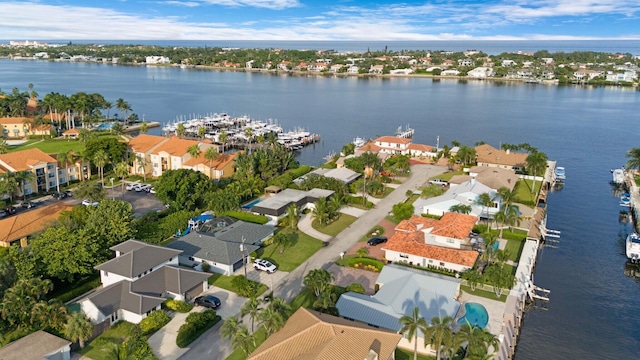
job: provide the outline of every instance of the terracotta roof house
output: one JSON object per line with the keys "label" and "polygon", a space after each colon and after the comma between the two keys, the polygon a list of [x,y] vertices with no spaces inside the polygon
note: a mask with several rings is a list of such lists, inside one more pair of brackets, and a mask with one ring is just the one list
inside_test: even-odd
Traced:
{"label": "terracotta roof house", "polygon": [[513,190],[517,182],[518,177],[513,170],[494,167],[489,167],[475,166],[470,169],[468,175],[455,175],[449,180],[449,184],[453,186],[466,183],[474,179],[479,182],[496,191],[503,187]]}
{"label": "terracotta roof house", "polygon": [[0,359],[5,360],[69,360],[71,355],[71,342],[67,340],[40,330],[12,342],[0,348]]}
{"label": "terracotta roof house", "polygon": [[73,139],[77,139],[79,136],[79,130],[76,128],[72,128],[63,132],[62,136],[65,138]]}
{"label": "terracotta roof house", "polygon": [[[248,255],[260,248],[260,244],[273,236],[275,230],[274,226],[254,224],[242,221],[238,221],[219,227],[213,226],[206,231],[193,231],[167,244],[167,248],[183,251],[179,256],[179,262],[186,265],[197,266],[205,262],[210,265],[210,270],[227,275],[231,275],[245,264]],[[204,226],[199,229],[204,230]]]}
{"label": "terracotta roof house", "polygon": [[269,337],[249,356],[248,360],[297,360],[304,359],[333,360],[394,359],[395,348],[402,337],[400,334],[373,328],[364,324],[306,309],[301,307],[289,319],[282,329]]}
{"label": "terracotta roof house", "polygon": [[9,247],[14,242],[26,238],[35,233],[46,229],[53,221],[57,220],[61,212],[66,211],[71,211],[72,205],[61,203],[54,203],[52,205],[37,207],[30,211],[17,213],[18,214],[0,219],[0,247]]}
{"label": "terracotta roof house", "polygon": [[[431,273],[419,270],[391,264],[383,268],[376,282],[380,290],[372,296],[352,292],[348,292],[341,295],[336,304],[338,310],[341,317],[361,322],[373,326],[397,332],[403,327],[399,322],[400,318],[405,315],[411,316],[414,308],[418,307],[420,316],[429,320],[435,317],[450,316],[455,319],[461,306],[457,299],[460,293],[460,280],[455,278]],[[435,355],[428,346],[424,347],[424,335],[418,331],[418,351],[431,355]],[[402,338],[397,346],[413,351],[414,346],[408,339]]]}
{"label": "terracotta roof house", "polygon": [[385,258],[391,261],[407,263],[424,267],[437,267],[460,272],[472,268],[479,255],[477,251],[471,250],[469,236],[478,217],[457,213],[448,212],[440,220],[423,218],[418,216],[403,221],[396,227],[396,231],[382,249],[385,253]]}
{"label": "terracotta roof house", "polygon": [[[131,174],[152,174],[154,170],[154,165],[151,161],[151,152],[165,142],[169,141],[169,138],[161,136],[142,134],[139,135],[130,140],[126,145],[133,156],[134,162],[131,168]],[[145,161],[141,164],[138,158],[145,159]]]}
{"label": "terracotta roof house", "polygon": [[[7,138],[11,137],[14,138],[27,137],[30,133],[31,123],[31,119],[24,117],[4,117],[0,119],[0,129],[2,129],[2,137]],[[26,120],[29,123],[25,123]]]}
{"label": "terracotta roof house", "polygon": [[[496,213],[500,211],[502,204],[501,199],[496,196],[496,191],[478,181],[473,178],[464,183],[455,186],[451,186],[443,195],[427,199],[419,198],[414,203],[414,214],[418,216],[422,214],[431,214],[441,216],[450,211],[451,207],[455,205],[463,205],[470,206],[471,210],[470,214],[478,217],[490,219],[494,217]],[[494,201],[490,206],[486,207],[476,204],[476,201],[482,193],[488,193]]]}
{"label": "terracotta roof house", "polygon": [[529,154],[523,153],[514,153],[509,150],[503,150],[497,149],[488,144],[485,144],[475,147],[477,158],[477,166],[496,167],[517,171],[522,171],[526,166],[526,160]]}
{"label": "terracotta roof house", "polygon": [[375,145],[379,147],[381,152],[392,154],[404,154],[408,152],[409,146],[412,142],[411,139],[392,136],[383,136],[374,140]]}
{"label": "terracotta roof house", "polygon": [[226,154],[219,154],[217,159],[210,162],[210,161],[205,158],[205,152],[208,147],[216,147],[213,145],[201,144],[201,154],[196,158],[191,158],[183,163],[183,168],[191,169],[195,171],[199,171],[213,179],[218,180],[222,178],[226,178],[232,176],[235,172],[235,158],[238,153]]}
{"label": "terracotta roof house", "polygon": [[[5,172],[31,171],[35,176],[35,181],[25,182],[24,187],[24,191],[27,196],[32,193],[48,191],[56,188],[58,183],[66,183],[68,178],[72,181],[78,179],[79,168],[77,164],[69,164],[69,168],[64,168],[64,164],[59,164],[55,158],[37,148],[30,148],[32,149],[18,151],[5,154],[0,154],[0,168]],[[20,191],[18,189],[18,195],[23,195]],[[58,168],[58,174],[56,174],[56,168]]]}
{"label": "terracotta roof house", "polygon": [[116,254],[115,258],[96,266],[100,272],[103,288],[91,294],[80,301],[81,308],[94,325],[94,336],[109,328],[112,324],[121,320],[138,323],[152,311],[160,309],[161,303],[168,298],[188,301],[208,288],[207,281],[209,274],[179,267],[178,262],[178,256],[182,251],[149,244],[135,240],[129,240],[111,248]]}

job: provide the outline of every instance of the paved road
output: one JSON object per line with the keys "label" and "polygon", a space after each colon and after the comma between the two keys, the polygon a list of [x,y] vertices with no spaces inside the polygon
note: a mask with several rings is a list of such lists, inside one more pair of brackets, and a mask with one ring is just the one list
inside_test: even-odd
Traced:
{"label": "paved road", "polygon": [[[405,194],[408,190],[414,190],[423,185],[429,178],[445,172],[446,168],[430,165],[413,165],[411,176],[393,192],[379,202],[376,207],[360,217],[336,237],[332,239],[328,246],[323,248],[293,271],[287,274],[274,285],[274,295],[288,301],[292,300],[303,288],[302,280],[309,270],[320,268],[328,269],[339,256],[340,252],[345,252],[373,227],[379,223],[391,210],[393,205],[406,199]],[[219,331],[220,323],[191,344],[191,348],[179,359],[200,360],[224,360],[233,350],[229,340],[222,340]],[[244,323],[249,324],[246,318]]]}

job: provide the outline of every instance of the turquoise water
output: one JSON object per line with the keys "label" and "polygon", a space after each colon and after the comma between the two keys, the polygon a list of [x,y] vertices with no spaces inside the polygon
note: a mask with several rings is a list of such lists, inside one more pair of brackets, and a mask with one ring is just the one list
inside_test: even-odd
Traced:
{"label": "turquoise water", "polygon": [[465,315],[457,321],[460,326],[468,323],[472,326],[477,326],[482,329],[486,327],[488,323],[488,313],[485,307],[478,303],[465,303]]}
{"label": "turquoise water", "polygon": [[113,124],[114,123],[102,123],[96,127],[96,130],[110,130],[112,128]]}
{"label": "turquoise water", "polygon": [[264,200],[262,199],[257,199],[253,201],[242,206],[243,209],[250,209],[254,206]]}

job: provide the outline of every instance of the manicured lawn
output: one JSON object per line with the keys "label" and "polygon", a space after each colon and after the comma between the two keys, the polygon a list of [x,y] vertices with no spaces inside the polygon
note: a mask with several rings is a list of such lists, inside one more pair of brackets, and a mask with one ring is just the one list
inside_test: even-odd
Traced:
{"label": "manicured lawn", "polygon": [[401,220],[396,219],[394,216],[388,215],[384,218],[396,225],[398,225]]}
{"label": "manicured lawn", "polygon": [[340,217],[336,220],[325,226],[319,224],[315,221],[312,222],[313,228],[325,234],[333,236],[337,235],[354,222],[358,218],[345,214],[340,214]]}
{"label": "manicured lawn", "polygon": [[284,253],[280,253],[278,247],[272,244],[258,250],[254,254],[259,258],[266,259],[278,266],[278,270],[283,271],[292,271],[317,251],[324,246],[323,242],[298,231],[289,229],[283,229],[282,231],[295,239],[295,245],[292,246],[285,249]]}
{"label": "manicured lawn", "polygon": [[[228,276],[216,273],[214,273],[209,277],[208,282],[209,284],[237,293],[237,290],[235,286],[233,286],[232,281],[236,276]],[[269,288],[265,285],[261,283],[255,296],[259,296],[265,292]],[[249,264],[246,266],[250,266]]]}
{"label": "manicured lawn", "polygon": [[532,180],[519,179],[515,187],[516,193],[514,198],[514,202],[521,203],[527,205],[531,205],[535,204],[535,196],[540,190],[541,185],[541,181],[535,181],[535,190],[533,195],[531,191],[533,184]]}
{"label": "manicured lawn", "polygon": [[505,248],[509,253],[509,260],[516,262],[519,260],[525,241],[523,240],[517,241],[519,240],[507,240],[507,244]]}
{"label": "manicured lawn", "polygon": [[385,231],[385,230],[382,226],[378,225],[376,225],[362,237],[360,238],[359,242],[363,242],[374,236],[377,236],[384,235]]}
{"label": "manicured lawn", "polygon": [[436,179],[441,179],[448,182],[453,176],[458,175],[464,175],[464,172],[462,171],[451,171],[435,176],[429,179],[429,180]]}
{"label": "manicured lawn", "polygon": [[312,291],[308,287],[304,287],[301,291],[290,303],[293,312],[297,311],[301,307],[312,308],[314,302],[315,302],[316,298]]}
{"label": "manicured lawn", "polygon": [[[460,285],[461,290],[469,294],[485,298],[492,300],[498,300],[496,301],[506,302],[508,292],[503,292],[503,293],[500,298],[497,298],[494,292],[493,291],[489,291],[483,290],[478,287],[476,287],[476,291],[471,291],[470,287],[466,285]],[[482,286],[480,284],[477,286]]]}
{"label": "manicured lawn", "polygon": [[[405,349],[396,348],[395,353],[395,359],[398,360],[413,360],[414,356],[412,351],[404,350]],[[427,356],[420,354],[418,354],[417,359],[420,360],[431,360],[436,358],[432,356]]]}
{"label": "manicured lawn", "polygon": [[85,346],[85,348],[77,352],[94,360],[110,360],[114,358],[108,350],[112,345],[111,344],[121,345],[135,329],[136,325],[127,322],[121,321],[102,334]]}
{"label": "manicured lawn", "polygon": [[46,139],[43,141],[36,140],[35,142],[31,142],[16,147],[12,147],[9,151],[11,152],[30,149],[37,148],[41,150],[46,153],[56,153],[65,152],[69,150],[79,153],[84,149],[84,143],[82,143],[78,140],[54,139]]}
{"label": "manicured lawn", "polygon": [[[255,337],[256,348],[266,340],[267,336],[266,330],[262,327],[261,327],[254,333]],[[226,359],[227,360],[242,360],[247,359],[247,356],[242,350],[238,349],[230,354]]]}

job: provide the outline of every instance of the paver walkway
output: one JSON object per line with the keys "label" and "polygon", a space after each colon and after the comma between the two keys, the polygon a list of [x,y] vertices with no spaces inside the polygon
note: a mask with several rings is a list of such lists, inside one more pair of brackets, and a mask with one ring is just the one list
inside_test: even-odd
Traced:
{"label": "paver walkway", "polygon": [[322,241],[327,242],[331,240],[332,236],[322,233],[316,230],[312,226],[312,218],[311,213],[303,215],[298,222],[298,229],[308,235]]}
{"label": "paver walkway", "polygon": [[360,209],[355,207],[347,206],[343,206],[340,210],[341,213],[356,217],[357,218],[365,214],[366,214],[367,210]]}

